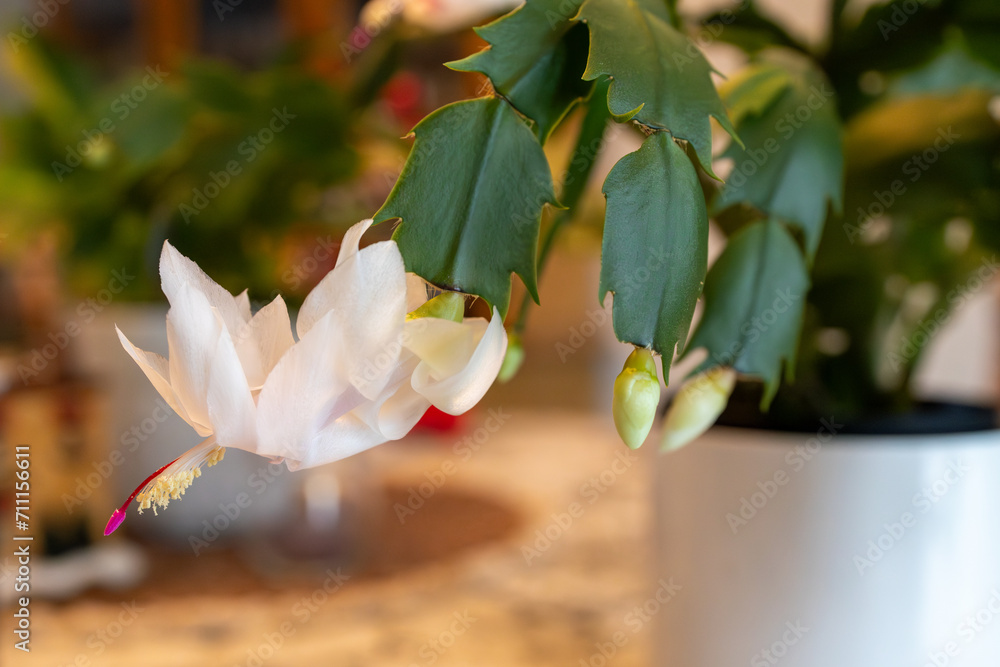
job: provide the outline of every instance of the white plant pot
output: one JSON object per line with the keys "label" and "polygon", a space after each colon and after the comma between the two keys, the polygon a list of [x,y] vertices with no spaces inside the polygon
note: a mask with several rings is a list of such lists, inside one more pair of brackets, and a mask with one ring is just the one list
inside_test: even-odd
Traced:
{"label": "white plant pot", "polygon": [[686,449],[658,457],[656,465],[657,579],[673,580],[682,589],[657,615],[656,664],[683,667],[783,666],[790,667],[995,667],[1000,664],[1000,431],[920,436],[875,436],[786,433],[717,428]]}

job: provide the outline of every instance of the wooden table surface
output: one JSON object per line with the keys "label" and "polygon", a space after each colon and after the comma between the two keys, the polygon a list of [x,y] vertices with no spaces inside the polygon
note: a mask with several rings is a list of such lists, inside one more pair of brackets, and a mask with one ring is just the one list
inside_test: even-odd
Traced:
{"label": "wooden table surface", "polygon": [[[2,610],[2,665],[135,667],[332,665],[339,666],[555,666],[648,664],[653,625],[630,622],[629,612],[656,592],[654,578],[649,572],[650,452],[636,455],[621,446],[607,415],[516,408],[505,412],[504,422],[466,461],[453,450],[458,435],[412,437],[365,453],[373,470],[396,488],[407,489],[426,480],[427,471],[447,471],[446,481],[435,493],[482,498],[511,517],[500,534],[480,545],[405,568],[390,569],[378,576],[359,574],[337,581],[319,571],[284,584],[247,577],[239,587],[225,583],[237,570],[220,558],[191,561],[154,553],[151,578],[137,590],[116,593],[92,592],[69,602],[31,601],[33,635],[30,655],[14,650],[12,608]],[[473,433],[491,414],[482,407],[466,419],[466,433]],[[615,654],[607,663],[601,652]]]}

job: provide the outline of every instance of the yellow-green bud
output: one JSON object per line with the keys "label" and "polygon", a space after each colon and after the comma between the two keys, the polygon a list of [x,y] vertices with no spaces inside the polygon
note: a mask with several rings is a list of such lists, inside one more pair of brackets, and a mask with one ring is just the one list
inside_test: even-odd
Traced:
{"label": "yellow-green bud", "polygon": [[660,384],[653,355],[648,349],[636,348],[626,360],[622,371],[616,379],[614,385],[612,410],[615,424],[619,435],[629,448],[635,449],[642,445],[650,431],[655,418],[660,396]]}
{"label": "yellow-green bud", "polygon": [[446,292],[429,300],[406,316],[407,321],[424,317],[431,317],[453,321],[459,323],[463,321],[465,305],[465,298],[463,294],[456,292]]}
{"label": "yellow-green bud", "polygon": [[508,344],[502,364],[498,374],[497,379],[500,383],[505,383],[514,377],[523,363],[525,356],[525,352],[519,335],[512,332],[508,334]]}
{"label": "yellow-green bud", "polygon": [[667,451],[680,448],[697,438],[713,425],[726,406],[735,386],[737,373],[731,368],[725,367],[715,367],[689,379],[683,384],[672,402],[664,421],[664,434],[660,451]]}

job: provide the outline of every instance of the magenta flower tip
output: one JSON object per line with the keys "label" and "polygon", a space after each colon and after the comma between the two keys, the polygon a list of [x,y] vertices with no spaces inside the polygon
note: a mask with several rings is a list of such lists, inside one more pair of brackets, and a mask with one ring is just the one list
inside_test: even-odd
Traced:
{"label": "magenta flower tip", "polygon": [[112,514],[104,530],[104,535],[107,536],[113,533],[123,522],[126,516],[126,513],[120,509],[116,509]]}

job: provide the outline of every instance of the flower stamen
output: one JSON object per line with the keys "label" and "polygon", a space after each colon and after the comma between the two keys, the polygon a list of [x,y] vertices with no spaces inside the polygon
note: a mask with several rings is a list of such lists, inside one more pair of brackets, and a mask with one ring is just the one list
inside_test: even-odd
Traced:
{"label": "flower stamen", "polygon": [[180,499],[186,490],[201,473],[201,466],[206,465],[211,467],[223,459],[225,449],[217,444],[212,436],[173,461],[160,468],[140,483],[121,506],[113,512],[105,528],[104,535],[110,535],[123,523],[128,505],[135,499],[139,504],[139,513],[151,507],[156,515],[158,509],[166,508],[170,500]]}

